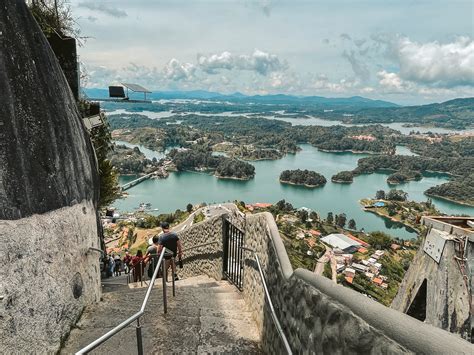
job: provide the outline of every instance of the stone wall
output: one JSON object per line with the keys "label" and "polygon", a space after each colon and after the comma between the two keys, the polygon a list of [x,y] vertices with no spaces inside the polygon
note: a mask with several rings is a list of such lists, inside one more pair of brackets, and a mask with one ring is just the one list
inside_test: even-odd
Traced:
{"label": "stone wall", "polygon": [[223,216],[217,216],[207,221],[196,224],[178,234],[183,246],[184,252],[183,263],[184,265],[183,269],[178,269],[178,273],[180,277],[190,277],[205,274],[218,280],[222,279],[223,261]]}
{"label": "stone wall", "polygon": [[100,248],[97,236],[95,207],[89,202],[84,202],[73,206],[17,220],[0,220],[0,259],[3,263],[0,272],[0,354],[14,353],[53,353],[59,350],[60,344],[80,315],[85,305],[100,301],[100,284],[98,258],[98,252],[89,250],[89,247]]}
{"label": "stone wall", "polygon": [[96,208],[99,190],[97,168],[92,144],[84,128],[73,96],[54,54],[23,0],[0,1],[0,261],[0,353],[53,353],[58,351],[62,340],[66,336],[86,305],[99,300],[100,292],[99,253],[88,248],[100,246]]}
{"label": "stone wall", "polygon": [[[264,268],[264,273],[276,312],[293,351],[300,353],[366,353],[370,354],[391,353],[424,353],[437,354],[460,353],[472,353],[474,349],[472,345],[456,336],[384,306],[352,290],[333,283],[328,279],[303,269],[293,271],[285,249],[272,216],[268,212],[247,217],[245,244],[256,251]],[[273,324],[258,272],[252,254],[248,251],[245,266],[243,296],[254,314],[262,336],[263,349],[269,353],[284,353],[284,348]]]}

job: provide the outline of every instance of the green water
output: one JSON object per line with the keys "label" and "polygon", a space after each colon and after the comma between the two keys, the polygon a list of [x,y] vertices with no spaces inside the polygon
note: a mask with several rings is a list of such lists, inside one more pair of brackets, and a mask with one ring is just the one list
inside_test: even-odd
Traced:
{"label": "green water", "polygon": [[[282,199],[289,201],[296,207],[309,207],[325,217],[329,211],[338,214],[344,212],[348,219],[352,218],[356,221],[358,229],[363,228],[367,231],[381,230],[401,238],[407,239],[417,236],[403,226],[383,219],[373,214],[362,211],[358,201],[363,198],[374,196],[377,189],[389,190],[389,186],[386,182],[387,175],[378,173],[356,177],[352,184],[336,184],[329,181],[332,175],[343,170],[352,170],[357,164],[357,160],[367,155],[347,153],[329,153],[321,152],[309,145],[302,145],[303,150],[294,155],[288,155],[281,160],[252,162],[256,169],[256,177],[251,181],[223,180],[201,173],[185,172],[173,173],[165,180],[148,180],[129,190],[130,195],[126,198],[116,202],[115,206],[122,210],[132,211],[142,202],[149,202],[162,213],[185,208],[186,204],[204,202],[208,203],[241,200],[247,203],[256,202],[267,202],[274,203]],[[315,170],[324,175],[329,182],[323,187],[313,189],[297,186],[280,184],[278,178],[282,170],[299,168]],[[422,192],[430,187],[448,181],[445,176],[438,174],[428,174],[420,181],[411,181],[398,187],[409,193],[409,199],[424,201],[428,198]],[[433,199],[439,210],[449,214],[474,214],[474,208],[437,199]],[[121,184],[129,181],[135,177],[121,177]],[[400,153],[410,153],[400,147]]]}

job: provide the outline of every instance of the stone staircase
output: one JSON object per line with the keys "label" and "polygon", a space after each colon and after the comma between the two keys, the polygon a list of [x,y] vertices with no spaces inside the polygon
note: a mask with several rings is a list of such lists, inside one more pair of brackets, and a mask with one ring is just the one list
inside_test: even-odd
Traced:
{"label": "stone staircase", "polygon": [[[226,281],[216,281],[206,276],[200,276],[176,281],[176,297],[172,297],[171,282],[167,288],[168,298],[168,314],[163,314],[161,279],[157,280],[144,316],[141,320],[144,350],[144,354],[223,353],[234,353],[257,354],[262,353],[259,347],[259,333],[248,309],[238,290]],[[131,288],[127,286],[109,285],[104,288],[103,301],[86,309],[61,350],[61,354],[71,354],[93,341],[136,312],[140,307],[147,288]],[[92,354],[137,354],[135,322],[133,326],[129,326],[90,353]]]}

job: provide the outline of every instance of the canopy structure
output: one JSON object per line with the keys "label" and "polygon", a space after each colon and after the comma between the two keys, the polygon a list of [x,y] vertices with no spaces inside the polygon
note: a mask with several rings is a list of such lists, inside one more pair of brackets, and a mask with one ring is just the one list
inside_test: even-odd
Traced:
{"label": "canopy structure", "polygon": [[134,92],[139,92],[144,94],[144,100],[146,100],[146,94],[152,92],[140,85],[131,83],[121,83],[127,90],[126,98],[127,96],[128,98],[128,91],[129,89]]}

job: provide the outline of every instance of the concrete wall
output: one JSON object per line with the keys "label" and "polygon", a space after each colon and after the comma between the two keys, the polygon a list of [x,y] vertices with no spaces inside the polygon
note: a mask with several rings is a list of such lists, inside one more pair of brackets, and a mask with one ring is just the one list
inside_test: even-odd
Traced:
{"label": "concrete wall", "polygon": [[[426,317],[425,322],[450,332],[459,334],[466,340],[471,340],[471,318],[470,309],[471,295],[455,257],[457,244],[452,240],[447,240],[439,264],[420,248],[410,266],[401,284],[398,292],[392,303],[392,308],[406,314],[425,279],[427,283],[426,306]],[[430,220],[428,225],[434,226],[429,233],[440,230],[459,236],[467,236],[466,231],[436,220]],[[466,277],[472,269],[471,265],[474,261],[472,243],[468,241],[466,254],[467,262]]]}
{"label": "concrete wall", "polygon": [[[456,336],[386,307],[354,291],[335,284],[322,276],[318,276],[307,270],[299,269],[293,271],[285,249],[272,216],[268,212],[248,217],[246,227],[246,245],[257,251],[262,263],[272,299],[281,323],[293,351],[299,353],[365,353],[370,354],[393,353],[428,353],[433,354],[472,353],[474,349],[472,345]],[[244,298],[252,309],[262,334],[263,348],[270,353],[283,353],[284,349],[271,320],[261,284],[251,253],[247,253],[244,281]]]}
{"label": "concrete wall", "polygon": [[0,265],[0,354],[53,353],[59,350],[60,344],[87,304],[100,300],[99,256],[97,252],[89,252],[90,247],[99,247],[99,243],[96,207],[99,190],[97,168],[93,149],[89,137],[84,128],[73,96],[54,54],[23,0],[0,1]]}

